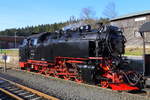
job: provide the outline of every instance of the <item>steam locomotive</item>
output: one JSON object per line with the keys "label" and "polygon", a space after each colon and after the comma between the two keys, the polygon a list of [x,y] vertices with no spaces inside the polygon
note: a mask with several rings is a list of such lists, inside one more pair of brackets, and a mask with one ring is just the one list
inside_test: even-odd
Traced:
{"label": "steam locomotive", "polygon": [[143,88],[145,83],[142,75],[134,71],[128,70],[128,63],[123,59],[122,54],[124,54],[125,44],[126,40],[121,29],[117,27],[109,25],[100,25],[99,29],[91,29],[91,25],[86,25],[73,29],[62,30],[55,32],[46,32],[42,33],[34,34],[24,39],[23,44],[21,45],[19,50],[20,54],[20,61],[19,61],[21,69],[25,70],[32,71],[50,76],[78,82],[83,82],[85,83],[98,85],[104,88],[110,88],[113,90],[139,90]]}

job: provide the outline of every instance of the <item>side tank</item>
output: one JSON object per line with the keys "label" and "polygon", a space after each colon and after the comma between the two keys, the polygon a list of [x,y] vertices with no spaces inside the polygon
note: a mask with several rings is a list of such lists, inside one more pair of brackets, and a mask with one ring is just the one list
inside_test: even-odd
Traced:
{"label": "side tank", "polygon": [[[70,36],[66,35],[64,35],[60,37],[59,34],[55,33],[42,33],[35,35],[33,35],[24,40],[24,42],[22,46],[20,46],[20,59],[21,61],[26,59],[41,60],[52,61],[55,59],[53,58],[58,56],[69,57],[83,57],[83,58],[91,56],[95,56],[95,44],[96,38],[98,34],[92,33],[93,32],[86,34],[82,34],[82,35],[78,32],[74,32],[76,33],[69,33],[73,35]],[[26,52],[26,54],[24,53],[22,52]]]}
{"label": "side tank", "polygon": [[20,46],[20,61],[24,61],[28,59],[36,60],[53,61],[54,61],[55,57],[61,56],[64,57],[87,58],[85,57],[100,57],[117,56],[122,55],[120,54],[124,53],[124,38],[121,31],[119,31],[117,27],[110,26],[106,26],[101,32],[96,30],[73,31],[57,32],[52,33],[48,32],[36,34],[30,36],[25,39],[23,44],[24,45]]}

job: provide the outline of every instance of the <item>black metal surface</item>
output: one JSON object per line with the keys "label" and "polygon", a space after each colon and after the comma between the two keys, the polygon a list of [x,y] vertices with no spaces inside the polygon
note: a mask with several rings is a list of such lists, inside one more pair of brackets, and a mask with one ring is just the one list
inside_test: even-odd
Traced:
{"label": "black metal surface", "polygon": [[145,23],[141,26],[139,30],[140,34],[143,39],[143,56],[144,60],[143,65],[143,75],[148,76],[150,76],[150,66],[148,65],[150,65],[149,61],[150,63],[150,54],[146,54],[146,43],[148,43],[148,39],[147,41],[146,38],[145,32],[150,32],[150,22],[147,22]]}
{"label": "black metal surface", "polygon": [[87,83],[95,84],[94,81],[94,76],[93,78],[95,66],[87,65],[78,65],[80,72],[80,74],[83,80]]}
{"label": "black metal surface", "polygon": [[58,56],[67,57],[74,57],[79,58],[84,57],[82,58],[90,57],[94,57],[98,56],[101,57],[119,56],[124,53],[124,37],[119,29],[119,28],[112,26],[105,26],[103,30],[99,31],[94,31],[96,30],[90,31],[70,31],[55,33],[57,32],[49,33],[48,32],[36,34],[30,36],[26,39],[24,41],[23,45],[20,46],[20,61],[25,61],[28,59],[52,61]]}
{"label": "black metal surface", "polygon": [[150,54],[146,54],[144,55],[145,59],[145,76],[150,76]]}

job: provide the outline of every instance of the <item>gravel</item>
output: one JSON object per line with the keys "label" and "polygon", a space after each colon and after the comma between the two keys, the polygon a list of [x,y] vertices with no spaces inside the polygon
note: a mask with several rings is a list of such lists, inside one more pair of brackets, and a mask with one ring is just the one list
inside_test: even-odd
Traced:
{"label": "gravel", "polygon": [[135,94],[130,94],[125,92],[121,92],[113,91],[109,89],[100,88],[100,87],[83,84],[79,84],[71,81],[68,81],[60,79],[50,77],[46,77],[42,75],[39,75],[32,73],[21,71],[12,70],[8,70],[6,73],[0,72],[0,77],[6,78],[19,83],[30,87],[36,89],[40,91],[56,97],[61,99],[62,100],[150,100],[150,97],[146,96],[142,96]]}

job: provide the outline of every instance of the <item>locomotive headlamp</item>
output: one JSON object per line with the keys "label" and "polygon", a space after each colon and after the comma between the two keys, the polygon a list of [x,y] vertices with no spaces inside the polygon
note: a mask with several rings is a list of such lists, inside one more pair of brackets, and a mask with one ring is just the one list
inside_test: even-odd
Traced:
{"label": "locomotive headlamp", "polygon": [[86,26],[81,26],[79,29],[82,31],[90,31],[91,30],[91,26],[89,25],[84,25]]}
{"label": "locomotive headlamp", "polygon": [[82,26],[79,28],[82,30],[85,28]]}

